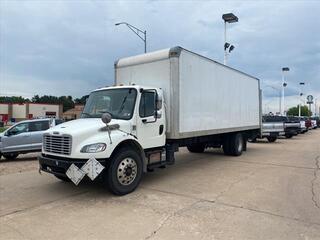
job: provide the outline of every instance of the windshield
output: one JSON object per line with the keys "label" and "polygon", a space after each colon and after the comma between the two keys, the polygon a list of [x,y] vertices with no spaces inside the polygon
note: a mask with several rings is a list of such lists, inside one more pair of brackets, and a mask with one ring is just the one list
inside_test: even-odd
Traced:
{"label": "windshield", "polygon": [[89,97],[80,118],[100,118],[103,113],[110,113],[114,119],[122,119],[127,120],[131,119],[133,112],[137,93],[136,89],[132,88],[124,88],[120,89],[111,89],[92,92]]}

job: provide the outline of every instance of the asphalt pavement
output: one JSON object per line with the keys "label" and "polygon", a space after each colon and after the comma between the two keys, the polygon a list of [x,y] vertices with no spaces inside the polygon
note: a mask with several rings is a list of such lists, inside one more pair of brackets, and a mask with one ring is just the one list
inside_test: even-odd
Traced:
{"label": "asphalt pavement", "polygon": [[213,149],[201,154],[190,153],[184,148],[176,156],[176,165],[145,174],[139,188],[131,194],[121,197],[113,196],[101,184],[84,181],[78,186],[63,182],[46,173],[39,174],[37,162],[34,155],[21,156],[18,161],[0,162],[0,239],[163,239],[274,239],[320,239],[320,130],[314,130],[290,139],[281,139],[274,143],[261,142],[248,144],[248,150],[240,157],[224,156],[221,150]]}

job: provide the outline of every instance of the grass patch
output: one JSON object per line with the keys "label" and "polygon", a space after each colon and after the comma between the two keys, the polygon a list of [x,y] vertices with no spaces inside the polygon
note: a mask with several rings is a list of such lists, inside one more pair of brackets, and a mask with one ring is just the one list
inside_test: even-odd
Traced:
{"label": "grass patch", "polygon": [[6,130],[8,128],[6,127],[0,127],[0,133]]}

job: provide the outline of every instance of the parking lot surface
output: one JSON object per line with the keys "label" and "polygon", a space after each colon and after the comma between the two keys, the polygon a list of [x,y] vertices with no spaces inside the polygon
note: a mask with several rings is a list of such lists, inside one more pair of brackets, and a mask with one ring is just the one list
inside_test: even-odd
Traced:
{"label": "parking lot surface", "polygon": [[221,150],[208,150],[202,154],[192,154],[183,148],[176,156],[176,165],[145,174],[140,186],[134,193],[121,197],[113,196],[99,184],[86,181],[77,186],[70,183],[64,183],[45,173],[39,175],[35,155],[26,155],[13,162],[0,162],[0,239],[7,239],[212,239],[320,239],[320,130],[314,130],[290,139],[280,139],[274,143],[260,142],[248,145],[248,150],[240,157],[224,156]]}

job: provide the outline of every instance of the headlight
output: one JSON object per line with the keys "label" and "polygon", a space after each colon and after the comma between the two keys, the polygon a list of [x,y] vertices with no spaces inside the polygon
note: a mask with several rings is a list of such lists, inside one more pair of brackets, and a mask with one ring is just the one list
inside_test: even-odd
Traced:
{"label": "headlight", "polygon": [[106,144],[104,143],[97,143],[93,144],[87,145],[82,148],[80,152],[85,153],[92,153],[101,152],[105,150],[106,148]]}

